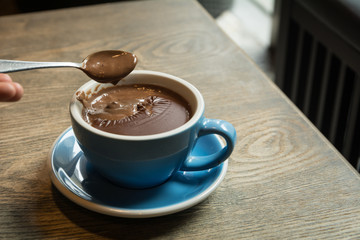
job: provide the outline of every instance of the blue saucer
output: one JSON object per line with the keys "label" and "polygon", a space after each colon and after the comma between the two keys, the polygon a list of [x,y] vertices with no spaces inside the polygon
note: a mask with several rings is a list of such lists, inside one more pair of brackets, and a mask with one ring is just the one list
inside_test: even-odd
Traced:
{"label": "blue saucer", "polygon": [[[140,190],[123,188],[113,184],[104,178],[95,171],[85,157],[75,139],[72,128],[70,127],[62,133],[54,143],[50,151],[48,159],[51,179],[58,190],[68,198],[79,205],[96,212],[113,216],[133,218],[144,218],[160,216],[178,212],[191,207],[199,203],[204,200],[216,189],[223,179],[226,173],[228,164],[227,160],[219,166],[209,170],[192,172],[186,171],[180,171],[174,175],[171,179],[159,186],[152,188]],[[203,155],[215,152],[222,148],[223,144],[219,138],[214,135],[207,135],[199,139],[196,146],[193,151],[195,155]]]}

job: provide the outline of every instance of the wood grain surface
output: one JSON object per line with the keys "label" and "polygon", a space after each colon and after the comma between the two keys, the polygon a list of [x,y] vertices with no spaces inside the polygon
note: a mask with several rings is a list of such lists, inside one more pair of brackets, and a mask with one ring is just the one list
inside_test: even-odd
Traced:
{"label": "wood grain surface", "polygon": [[207,117],[227,120],[235,126],[238,134],[236,147],[229,160],[228,173],[218,189],[205,201],[185,211],[167,216],[149,219],[128,219],[106,216],[89,211],[75,204],[62,195],[51,183],[46,165],[47,155],[53,142],[70,124],[68,106],[71,96],[89,78],[80,71],[73,69],[51,69],[12,73],[12,78],[23,85],[26,93],[21,101],[14,103],[0,103],[0,239],[245,239],[360,239],[360,176],[334,148],[258,68],[216,25],[212,18],[194,1],[162,0],[158,1],[134,1],[0,17],[0,59],[44,61],[68,61],[79,62],[90,53],[105,49],[120,49],[134,52],[139,58],[137,69],[163,71],[183,78],[195,85],[204,94]]}

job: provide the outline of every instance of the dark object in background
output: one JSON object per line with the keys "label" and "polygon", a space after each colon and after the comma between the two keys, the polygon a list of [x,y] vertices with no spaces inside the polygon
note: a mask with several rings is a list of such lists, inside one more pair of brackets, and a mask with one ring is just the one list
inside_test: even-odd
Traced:
{"label": "dark object in background", "polygon": [[227,10],[230,9],[233,3],[233,0],[198,0],[199,3],[209,12],[212,17],[216,18],[222,14],[220,13],[222,13]]}
{"label": "dark object in background", "polygon": [[99,4],[104,3],[120,1],[118,0],[56,0],[42,1],[36,0],[32,1],[26,0],[16,0],[18,7],[18,9],[22,12],[32,12],[36,11],[49,10],[56,9],[73,7],[85,5]]}
{"label": "dark object in background", "polygon": [[[115,2],[122,0],[50,0],[52,1],[35,0],[31,1],[27,0],[15,0],[17,7],[19,11],[24,13],[26,12],[30,12],[48,10],[64,8],[75,7],[79,6],[97,4]],[[215,18],[219,16],[223,12],[229,9],[233,5],[233,0],[198,0],[199,3]]]}
{"label": "dark object in background", "polygon": [[319,0],[283,0],[277,2],[276,11],[279,18],[277,30],[276,57],[276,83],[285,93],[359,172],[360,168],[360,43],[360,1],[356,0],[323,1]]}

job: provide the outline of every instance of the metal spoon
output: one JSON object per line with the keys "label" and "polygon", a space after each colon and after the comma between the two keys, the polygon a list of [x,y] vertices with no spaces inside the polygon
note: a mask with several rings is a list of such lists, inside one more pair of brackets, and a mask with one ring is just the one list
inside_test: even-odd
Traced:
{"label": "metal spoon", "polygon": [[41,62],[27,61],[5,60],[0,60],[0,73],[5,73],[28,70],[44,68],[52,68],[69,67],[76,68],[81,70],[85,73],[91,78],[97,81],[102,83],[111,82],[115,83],[130,73],[135,67],[137,63],[137,59],[135,55],[131,53],[123,51],[117,50],[105,50],[107,51],[102,51],[91,54],[84,59],[82,63],[66,62]]}

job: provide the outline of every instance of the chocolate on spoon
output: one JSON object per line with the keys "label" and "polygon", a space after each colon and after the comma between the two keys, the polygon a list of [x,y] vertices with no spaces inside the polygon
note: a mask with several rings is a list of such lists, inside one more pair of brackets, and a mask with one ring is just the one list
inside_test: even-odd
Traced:
{"label": "chocolate on spoon", "polygon": [[137,59],[135,55],[129,52],[118,50],[106,50],[91,54],[84,59],[82,63],[66,62],[38,62],[28,61],[6,60],[0,60],[0,73],[4,73],[28,70],[43,68],[47,68],[70,67],[81,69],[85,73],[91,78],[98,82],[103,83],[111,83],[116,84],[120,80],[129,74],[135,67],[137,63]]}
{"label": "chocolate on spoon", "polygon": [[137,59],[135,55],[131,53],[123,51],[117,50],[110,50],[106,51],[102,51],[94,53],[88,56],[83,60],[81,69],[91,78],[101,83],[106,83],[110,82],[115,84],[121,79],[128,75],[135,67],[137,63]]}

